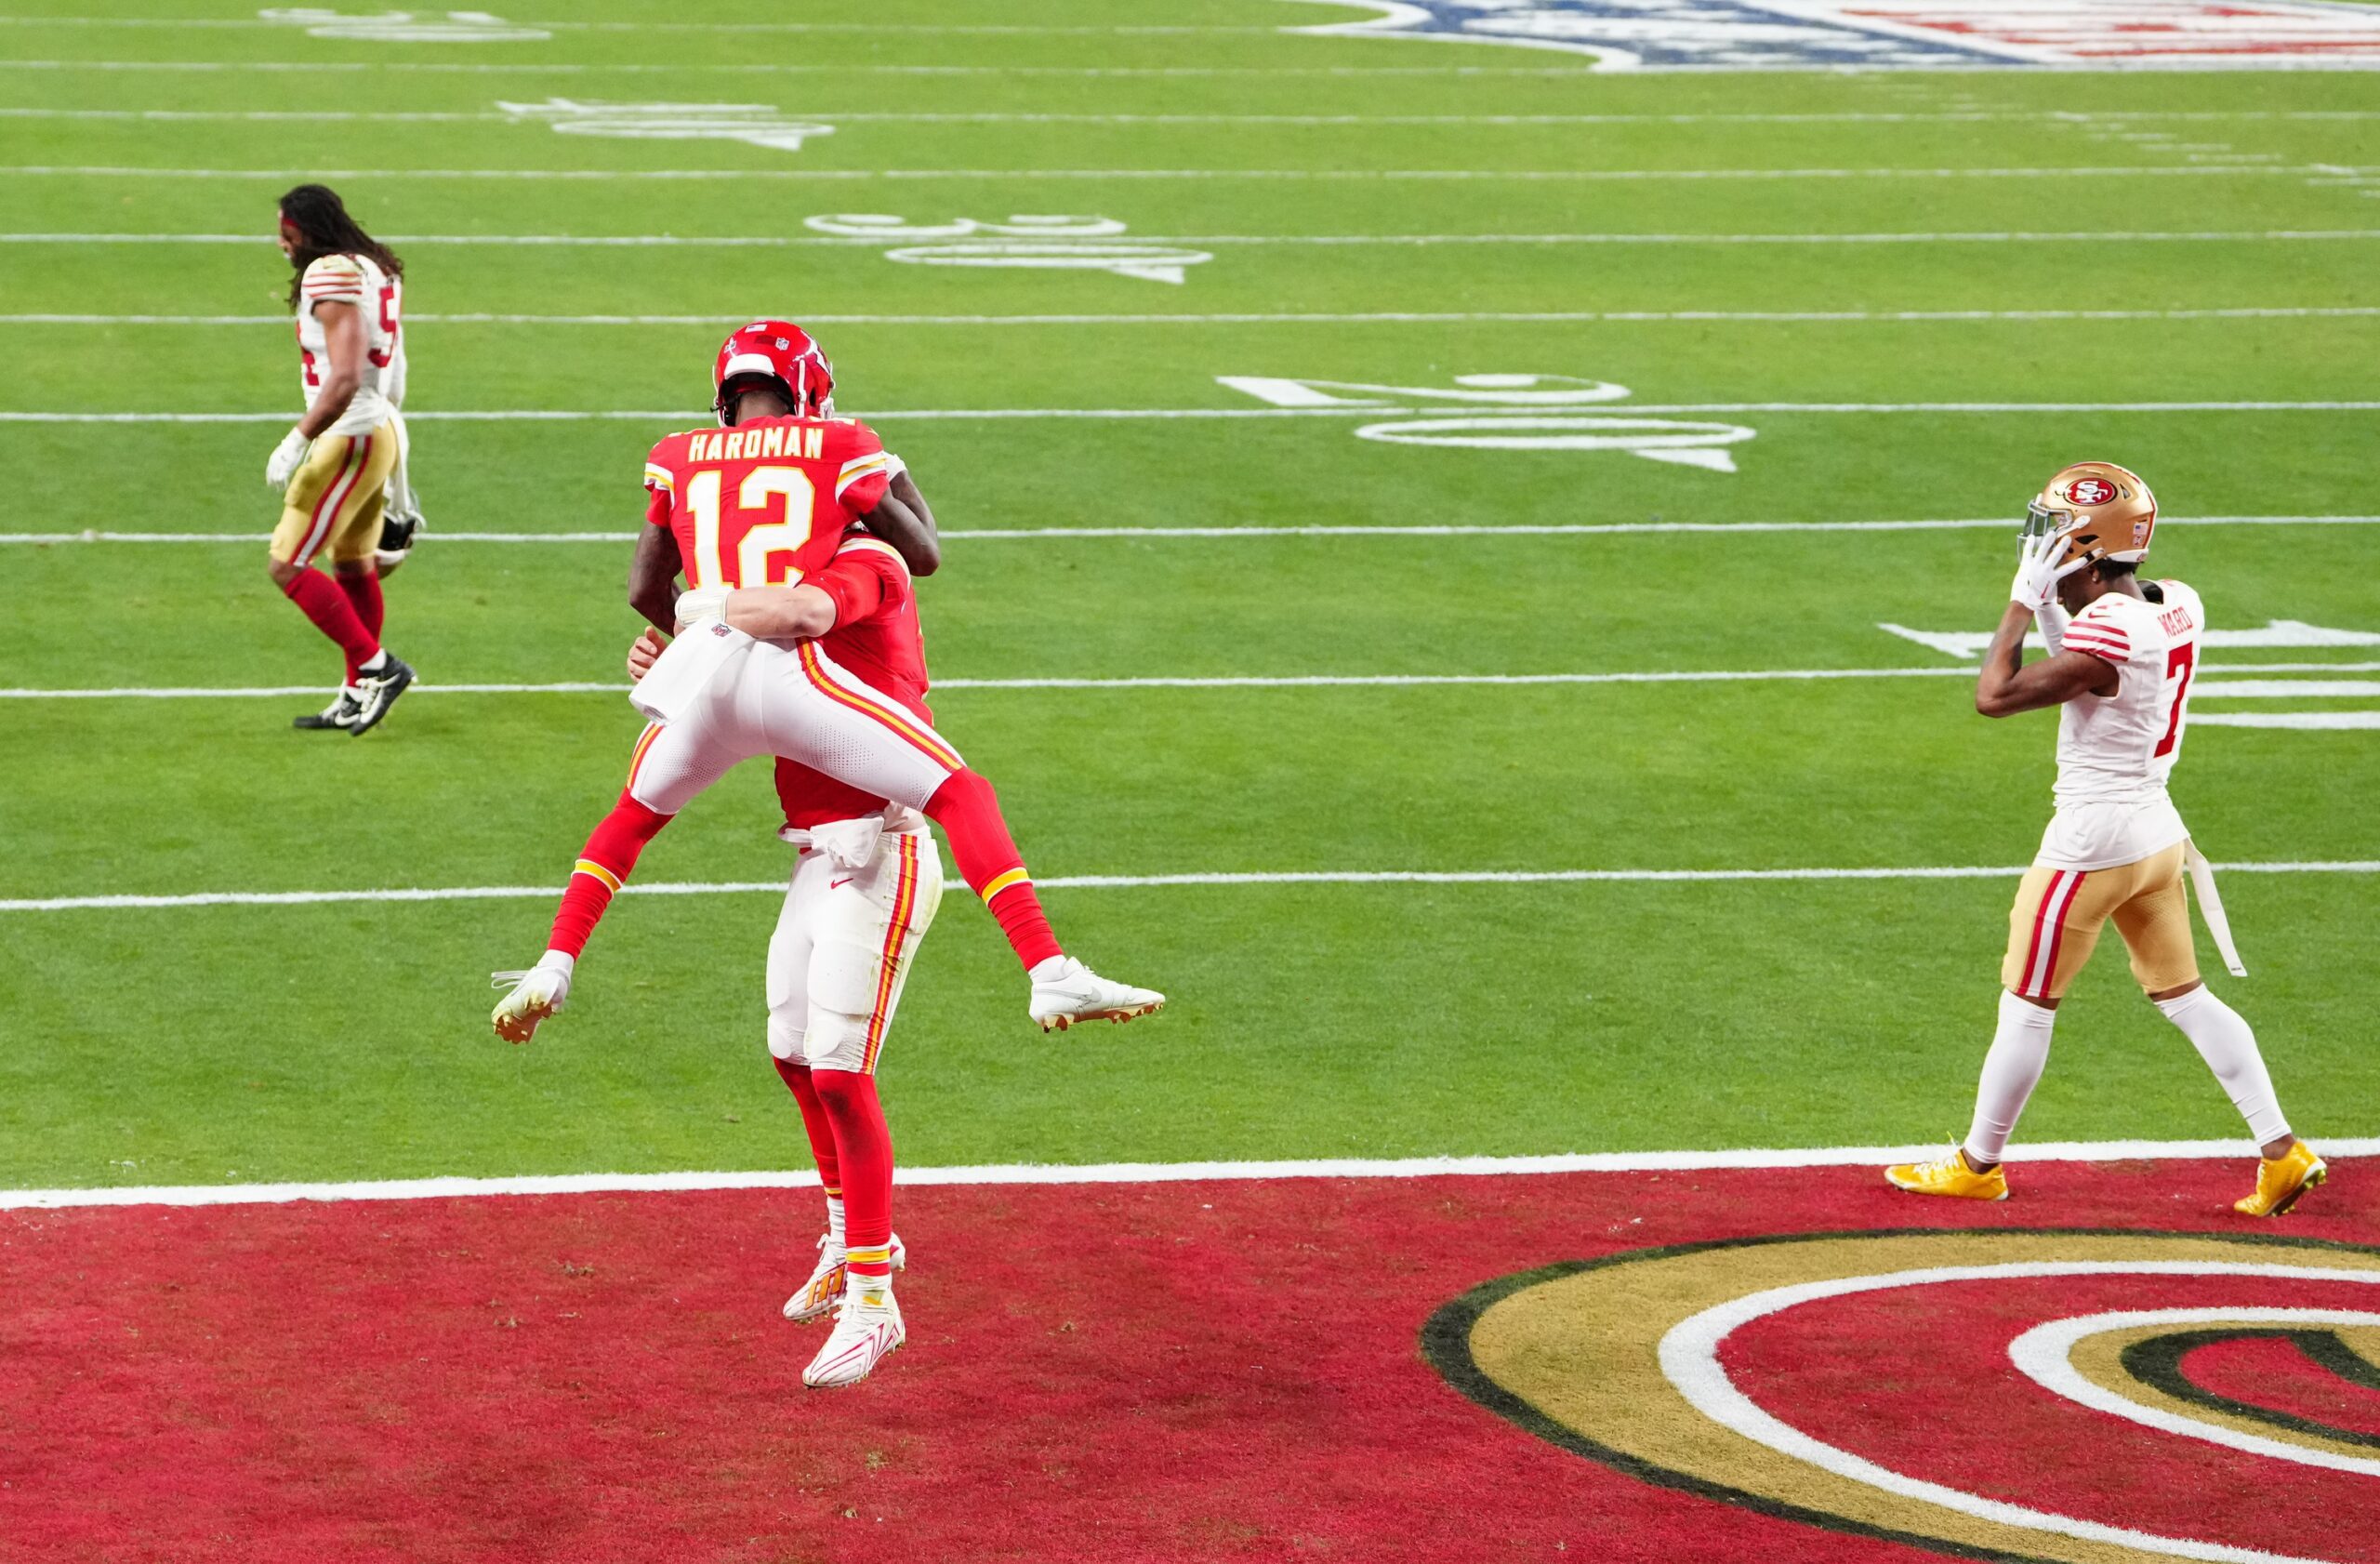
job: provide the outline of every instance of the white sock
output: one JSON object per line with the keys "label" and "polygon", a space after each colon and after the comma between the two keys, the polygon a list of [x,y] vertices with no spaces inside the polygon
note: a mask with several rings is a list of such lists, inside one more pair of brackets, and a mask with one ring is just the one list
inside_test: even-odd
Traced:
{"label": "white sock", "polygon": [[2188,1038],[2241,1114],[2259,1146],[2290,1134],[2289,1126],[2279,1107],[2274,1088],[2248,1022],[2203,986],[2174,999],[2153,1002]]}
{"label": "white sock", "polygon": [[388,655],[384,647],[358,667],[359,673],[367,675],[384,671],[388,659]]}
{"label": "white sock", "polygon": [[1981,1071],[1974,1117],[1964,1145],[1971,1161],[1994,1164],[2003,1159],[2006,1144],[2044,1067],[2050,1048],[2056,1014],[2005,990],[2001,993],[1997,1029]]}
{"label": "white sock", "polygon": [[1068,958],[1063,955],[1047,958],[1027,971],[1028,981],[1038,984],[1057,981],[1066,975],[1071,966]]}
{"label": "white sock", "polygon": [[826,1195],[826,1200],[827,1213],[827,1228],[830,1247],[839,1252],[846,1249],[844,1200],[838,1195]]}

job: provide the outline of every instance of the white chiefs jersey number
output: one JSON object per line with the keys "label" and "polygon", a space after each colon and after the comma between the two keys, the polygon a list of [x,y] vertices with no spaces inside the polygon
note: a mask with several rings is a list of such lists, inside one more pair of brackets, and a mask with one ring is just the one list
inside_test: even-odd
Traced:
{"label": "white chiefs jersey number", "polygon": [[367,432],[386,421],[403,397],[404,354],[401,333],[402,285],[366,257],[341,254],[320,257],[310,264],[303,274],[296,325],[301,354],[301,383],[307,405],[313,404],[329,366],[327,333],[315,310],[324,303],[346,304],[358,310],[365,325],[367,349],[361,383],[348,408],[326,432],[339,435]]}
{"label": "white chiefs jersey number", "polygon": [[2154,603],[2115,592],[2102,596],[2073,619],[2063,639],[2062,650],[2100,657],[2119,669],[2118,688],[2111,696],[2082,695],[2061,707],[2055,795],[2059,813],[2044,840],[2043,861],[2088,868],[2137,860],[2188,835],[2165,791],[2185,735],[2204,618],[2201,597],[2188,586],[2171,580],[2158,583],[2162,601]]}

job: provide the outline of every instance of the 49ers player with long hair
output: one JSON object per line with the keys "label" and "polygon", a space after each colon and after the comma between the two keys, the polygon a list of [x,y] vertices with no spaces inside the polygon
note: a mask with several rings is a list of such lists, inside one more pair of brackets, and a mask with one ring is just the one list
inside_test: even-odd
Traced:
{"label": "49ers player with long hair", "polygon": [[[2255,1189],[2234,1204],[2246,1216],[2281,1215],[2325,1178],[2325,1163],[2289,1129],[2249,1024],[2204,987],[2195,956],[2183,871],[2196,881],[2206,922],[2233,974],[2243,975],[2208,868],[2166,792],[2185,733],[2188,699],[2205,619],[2199,593],[2177,580],[2138,581],[2156,524],[2156,499],[2138,475],[2112,463],[2090,461],[2060,470],[2030,504],[2010,603],[1984,658],[1975,702],[1989,718],[2059,707],[2056,812],[2013,907],[1997,1031],[1984,1062],[1974,1119],[1964,1144],[1939,1161],[1890,1167],[1888,1181],[1914,1193],[1997,1200],[2009,1193],[2001,1161],[2009,1137],[2045,1065],[2059,1001],[2111,918],[2130,952],[2133,974],[2150,1000],[2194,1044],[2255,1135],[2262,1157]],[[2050,656],[2024,664],[2023,641],[2038,620]]]}
{"label": "49ers player with long hair", "polygon": [[[328,187],[307,183],[291,189],[278,203],[278,243],[294,268],[288,302],[295,312],[306,411],[268,459],[266,482],[283,499],[282,514],[268,549],[271,579],[344,655],[346,677],[328,709],[293,720],[298,728],[363,734],[379,723],[414,678],[414,669],[389,653],[379,641],[384,616],[378,553],[390,483],[403,458],[403,431],[396,411],[404,375],[401,328],[403,262],[364,231]],[[334,573],[328,577],[311,567],[318,555],[328,556]]]}

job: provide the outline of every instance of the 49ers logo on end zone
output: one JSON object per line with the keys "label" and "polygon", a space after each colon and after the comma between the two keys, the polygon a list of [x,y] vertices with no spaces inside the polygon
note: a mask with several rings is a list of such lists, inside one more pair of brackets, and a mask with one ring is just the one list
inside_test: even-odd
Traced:
{"label": "49ers logo on end zone", "polygon": [[1639,1478],[1785,1519],[1971,1557],[2133,1564],[2179,1557],[2280,1564],[2380,1564],[2380,1526],[2307,1527],[2309,1518],[2380,1514],[2380,1249],[2318,1240],[2121,1231],[1899,1231],[1760,1238],[1631,1252],[1489,1282],[1442,1308],[1423,1329],[1423,1354],[1458,1390],[1542,1438]]}
{"label": "49ers logo on end zone", "polygon": [[2110,481],[2096,476],[2087,476],[2075,481],[2069,485],[2068,497],[2070,503],[2082,507],[2091,507],[2104,504],[2117,498],[2119,490]]}

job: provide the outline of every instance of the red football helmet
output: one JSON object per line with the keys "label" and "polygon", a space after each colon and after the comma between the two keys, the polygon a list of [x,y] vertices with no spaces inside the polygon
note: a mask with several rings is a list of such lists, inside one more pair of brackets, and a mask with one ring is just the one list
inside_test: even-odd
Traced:
{"label": "red football helmet", "polygon": [[732,425],[730,382],[747,377],[764,377],[783,389],[799,416],[828,416],[832,411],[833,377],[830,364],[820,346],[801,327],[782,320],[759,320],[730,334],[720,350],[714,364],[714,409],[721,427]]}

